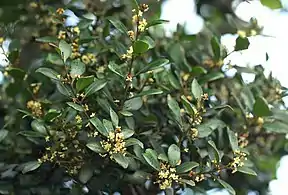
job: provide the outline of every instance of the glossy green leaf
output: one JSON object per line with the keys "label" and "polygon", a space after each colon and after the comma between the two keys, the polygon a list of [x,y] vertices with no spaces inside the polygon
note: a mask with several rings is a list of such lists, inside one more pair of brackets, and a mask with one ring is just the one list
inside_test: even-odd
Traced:
{"label": "glossy green leaf", "polygon": [[229,139],[232,150],[235,151],[239,150],[238,141],[238,137],[237,139],[236,133],[228,129],[227,128],[227,132]]}
{"label": "glossy green leaf", "polygon": [[135,74],[138,75],[142,73],[145,73],[149,71],[154,70],[163,66],[169,63],[169,60],[164,58],[159,58],[161,59],[158,59],[149,63],[149,64],[143,67],[140,71]]}
{"label": "glossy green leaf", "polygon": [[110,117],[114,126],[117,127],[119,123],[119,119],[117,114],[111,107],[110,109]]}
{"label": "glossy green leaf", "polygon": [[129,162],[127,158],[128,157],[123,156],[123,154],[115,153],[113,154],[112,155],[113,159],[121,166],[125,169],[128,168]]}
{"label": "glossy green leaf", "polygon": [[23,167],[22,172],[24,174],[35,170],[40,167],[41,164],[37,161],[31,161],[26,163],[25,163]]}
{"label": "glossy green leaf", "polygon": [[76,84],[76,88],[78,92],[83,90],[84,89],[92,83],[93,83],[95,77],[93,76],[89,76],[85,77],[81,77],[77,80]]}
{"label": "glossy green leaf", "polygon": [[174,167],[181,162],[181,154],[180,149],[177,145],[173,144],[168,148],[168,154],[169,164]]}
{"label": "glossy green leaf", "polygon": [[248,49],[248,48],[250,44],[250,43],[247,37],[241,38],[243,37],[238,36],[238,38],[236,40],[235,51],[239,51],[243,50]]}
{"label": "glossy green leaf", "polygon": [[282,4],[280,0],[260,0],[261,4],[272,9],[278,9],[282,8]]}
{"label": "glossy green leaf", "polygon": [[108,67],[112,72],[121,77],[124,78],[124,76],[119,67],[114,61],[110,61],[108,65]]}
{"label": "glossy green leaf", "polygon": [[53,70],[49,68],[48,68],[43,67],[39,68],[35,71],[42,74],[50,78],[55,80],[59,80],[60,74]]}
{"label": "glossy green leaf", "polygon": [[77,60],[73,60],[71,63],[70,74],[72,78],[79,76],[80,76],[85,73],[86,69],[86,67],[84,63],[82,63],[78,58]]}
{"label": "glossy green leaf", "polygon": [[135,131],[128,129],[124,129],[120,132],[122,132],[124,136],[124,140],[125,139],[129,138],[134,135]]}
{"label": "glossy green leaf", "polygon": [[123,110],[138,110],[142,107],[143,103],[141,98],[139,97],[138,97],[125,101],[124,105]]}
{"label": "glossy green leaf", "polygon": [[142,92],[134,96],[135,97],[149,96],[154,95],[159,95],[163,93],[163,91],[159,89],[150,89],[148,90],[142,91]]}
{"label": "glossy green leaf", "polygon": [[203,84],[205,83],[214,81],[220,79],[224,78],[226,76],[221,72],[212,72],[210,73],[209,73],[198,79],[199,84]]}
{"label": "glossy green leaf", "polygon": [[220,184],[232,195],[236,195],[236,193],[232,186],[223,180],[219,179],[217,179]]}
{"label": "glossy green leaf", "polygon": [[85,90],[85,96],[87,97],[95,93],[103,88],[104,88],[107,83],[107,81],[103,79],[99,80],[97,80],[90,84]]}
{"label": "glossy green leaf", "polygon": [[137,40],[139,41],[135,41],[133,45],[133,52],[137,54],[141,54],[147,52],[149,49],[149,44],[146,42],[142,40]]}
{"label": "glossy green leaf", "polygon": [[142,36],[140,40],[148,44],[149,45],[149,49],[151,49],[155,47],[155,45],[156,45],[154,40],[149,36],[144,36],[143,38]]}
{"label": "glossy green leaf", "polygon": [[151,149],[146,149],[145,153],[143,155],[144,158],[147,163],[153,168],[158,171],[160,171],[160,163],[157,158],[157,153]]}
{"label": "glossy green leaf", "polygon": [[201,99],[202,95],[203,95],[203,91],[202,88],[198,83],[196,79],[194,79],[191,86],[191,90],[193,95],[196,99]]}
{"label": "glossy green leaf", "polygon": [[91,150],[97,153],[106,153],[106,152],[103,148],[99,142],[89,142],[91,143],[87,143],[86,146]]}
{"label": "glossy green leaf", "polygon": [[242,166],[244,167],[239,167],[238,166],[237,171],[243,173],[250,175],[257,176],[257,173],[255,171],[248,167]]}
{"label": "glossy green leaf", "polygon": [[190,171],[194,168],[198,167],[199,165],[199,163],[195,162],[191,161],[193,162],[185,162],[176,167],[176,170],[177,174],[185,173]]}
{"label": "glossy green leaf", "polygon": [[0,142],[4,140],[8,134],[8,131],[4,129],[1,129],[0,132]]}
{"label": "glossy green leaf", "polygon": [[261,117],[266,116],[270,116],[271,114],[271,112],[267,102],[263,97],[257,97],[254,104],[253,108],[253,112],[256,116]]}
{"label": "glossy green leaf", "polygon": [[61,40],[59,43],[59,47],[61,54],[61,56],[64,62],[65,63],[67,59],[71,56],[72,52],[72,50],[71,45],[66,42],[67,41]]}
{"label": "glossy green leaf", "polygon": [[214,131],[218,128],[222,128],[225,127],[225,124],[221,121],[217,119],[210,119],[210,120],[204,123],[203,123],[197,127],[198,131],[198,136],[199,138],[203,138],[208,136]]}
{"label": "glossy green leaf", "polygon": [[279,121],[274,121],[270,123],[264,123],[263,128],[267,131],[265,132],[272,133],[286,133],[284,134],[288,133],[288,125]]}
{"label": "glossy green leaf", "polygon": [[159,19],[155,19],[157,20],[154,20],[150,22],[148,22],[148,25],[146,27],[148,28],[154,26],[163,24],[168,23],[170,22],[167,20]]}
{"label": "glossy green leaf", "polygon": [[144,146],[142,142],[135,138],[130,138],[126,140],[125,141],[125,146],[128,147],[133,145],[137,145],[141,147],[142,148],[144,148]]}
{"label": "glossy green leaf", "polygon": [[194,116],[195,112],[197,112],[197,110],[195,106],[189,102],[187,98],[183,95],[181,97],[181,101],[185,110],[191,115],[189,116]]}
{"label": "glossy green leaf", "polygon": [[221,59],[222,55],[222,50],[220,42],[218,38],[214,36],[211,40],[211,45],[215,60],[217,60]]}
{"label": "glossy green leaf", "polygon": [[38,42],[45,43],[52,43],[57,44],[58,42],[57,38],[53,36],[47,36],[43,37],[41,37],[34,39]]}
{"label": "glossy green leaf", "polygon": [[113,17],[108,17],[107,19],[111,22],[114,27],[122,33],[125,34],[127,34],[128,31],[124,24],[119,20]]}
{"label": "glossy green leaf", "polygon": [[40,120],[33,120],[31,123],[31,127],[33,130],[45,135],[47,135],[47,133],[46,128],[44,123],[39,121]]}
{"label": "glossy green leaf", "polygon": [[72,97],[73,95],[73,93],[70,87],[70,86],[67,85],[60,82],[59,81],[56,85],[56,87],[61,94],[67,97]]}
{"label": "glossy green leaf", "polygon": [[93,175],[94,170],[92,166],[86,165],[85,165],[80,169],[79,176],[79,181],[83,184],[87,183],[92,177]]}
{"label": "glossy green leaf", "polygon": [[[220,154],[213,140],[210,140],[208,141],[209,147],[210,145],[214,152],[214,157],[215,157],[217,162],[220,162],[221,159]],[[215,158],[211,159],[211,160],[215,160],[213,159]]]}
{"label": "glossy green leaf", "polygon": [[188,185],[192,187],[196,185],[194,181],[192,180],[183,179],[179,179],[179,181]]}
{"label": "glossy green leaf", "polygon": [[65,103],[74,109],[78,111],[83,112],[84,110],[82,106],[77,104],[73,102],[67,102]]}
{"label": "glossy green leaf", "polygon": [[176,100],[174,100],[169,94],[168,97],[168,106],[170,110],[171,110],[174,115],[176,121],[180,124],[182,124],[180,109],[180,108]]}
{"label": "glossy green leaf", "polygon": [[103,120],[103,124],[109,134],[109,132],[114,132],[114,130],[113,123],[111,121],[104,119]]}
{"label": "glossy green leaf", "polygon": [[97,117],[94,117],[90,119],[90,121],[92,124],[99,132],[100,133],[105,136],[107,137],[108,136],[108,132],[103,124]]}

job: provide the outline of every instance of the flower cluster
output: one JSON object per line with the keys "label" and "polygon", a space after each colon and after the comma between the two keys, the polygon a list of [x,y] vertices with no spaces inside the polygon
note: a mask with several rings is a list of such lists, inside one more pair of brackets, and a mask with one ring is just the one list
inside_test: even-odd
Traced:
{"label": "flower cluster", "polygon": [[28,101],[26,105],[29,110],[31,110],[32,114],[37,117],[41,117],[43,114],[42,106],[40,102],[31,100],[29,101]]}
{"label": "flower cluster", "polygon": [[88,64],[92,63],[96,63],[97,62],[96,57],[95,55],[91,53],[87,53],[87,55],[82,55],[81,59],[83,63],[87,65]]}
{"label": "flower cluster", "polygon": [[124,135],[121,131],[121,127],[117,127],[115,131],[116,132],[109,132],[109,134],[107,140],[104,141],[104,140],[100,142],[101,145],[106,152],[109,153],[111,159],[113,158],[112,155],[113,154],[121,154],[126,155],[126,151],[127,149],[125,146]]}
{"label": "flower cluster", "polygon": [[131,59],[133,55],[133,48],[131,45],[127,51],[127,53],[122,55],[121,58],[121,59],[125,60],[123,59]]}
{"label": "flower cluster", "polygon": [[189,137],[191,137],[193,139],[197,138],[198,134],[199,133],[197,128],[191,128],[189,132],[188,131]]}
{"label": "flower cluster", "polygon": [[149,6],[146,4],[141,4],[138,9],[138,10],[133,9],[132,11],[134,14],[132,18],[132,21],[137,24],[137,27],[140,32],[144,32],[146,29],[147,24],[148,24],[145,18],[143,18],[143,13],[148,11],[149,10]]}
{"label": "flower cluster", "polygon": [[237,168],[240,167],[244,166],[244,161],[247,160],[247,154],[243,152],[239,151],[234,151],[234,156],[233,161],[229,163],[228,167],[232,169],[232,173],[233,173],[237,172]]}
{"label": "flower cluster", "polygon": [[173,182],[174,182],[178,183],[180,178],[179,175],[176,174],[176,168],[172,168],[169,164],[163,163],[162,162],[160,166],[161,170],[158,173],[157,177],[157,181],[154,183],[158,183],[161,190],[172,187]]}
{"label": "flower cluster", "polygon": [[[60,132],[65,134],[65,138],[63,137],[60,138],[56,136],[50,137],[52,136],[47,136],[46,135],[45,140],[49,146],[45,148],[45,152],[43,156],[37,160],[39,163],[43,163],[48,162],[57,164],[60,166],[64,167],[69,174],[74,175],[72,174],[77,174],[80,169],[83,165],[84,164],[83,155],[85,154],[85,150],[84,149],[80,143],[76,138],[77,134],[78,134],[77,129],[68,129],[68,130],[64,132]],[[78,118],[79,121],[79,117],[75,117]]]}
{"label": "flower cluster", "polygon": [[242,148],[246,147],[249,143],[248,139],[247,139],[249,135],[249,132],[243,134],[241,134],[238,139],[238,144],[240,148]]}

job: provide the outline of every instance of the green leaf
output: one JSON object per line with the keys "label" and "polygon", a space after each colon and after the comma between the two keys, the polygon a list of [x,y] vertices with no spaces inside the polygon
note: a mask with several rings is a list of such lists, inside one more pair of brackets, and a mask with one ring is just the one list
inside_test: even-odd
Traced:
{"label": "green leaf", "polygon": [[194,168],[199,166],[199,163],[195,162],[191,161],[193,162],[185,162],[180,165],[176,167],[176,170],[177,174],[185,173],[190,171]]}
{"label": "green leaf", "polygon": [[125,146],[128,147],[133,145],[137,145],[141,147],[143,150],[144,146],[143,143],[137,139],[135,138],[130,138],[126,140],[125,141]]}
{"label": "green leaf", "polygon": [[121,166],[125,169],[128,167],[129,163],[128,159],[124,156],[122,155],[124,154],[115,153],[113,154],[112,155],[113,159]]}
{"label": "green leaf", "polygon": [[233,151],[239,150],[238,141],[238,139],[235,133],[236,132],[230,131],[232,130],[227,129],[227,133],[229,138],[230,144]]}
{"label": "green leaf", "polygon": [[18,68],[7,68],[7,72],[8,72],[10,77],[11,76],[14,78],[15,82],[22,82],[24,78],[26,73],[22,69]]}
{"label": "green leaf", "polygon": [[195,78],[192,82],[191,90],[193,95],[196,99],[201,99],[202,95],[203,95],[203,91],[202,88],[198,83],[196,79]]}
{"label": "green leaf", "polygon": [[263,97],[257,97],[254,104],[253,108],[253,112],[256,116],[261,117],[266,116],[270,116],[271,114],[271,112],[267,102]]}
{"label": "green leaf", "polygon": [[84,110],[82,106],[77,104],[73,102],[67,102],[65,103],[74,109],[78,111],[83,112]]}
{"label": "green leaf", "polygon": [[33,130],[45,135],[47,135],[47,132],[43,122],[41,122],[38,120],[33,120],[31,123],[31,127]]}
{"label": "green leaf", "polygon": [[119,123],[119,119],[118,116],[112,108],[110,108],[110,117],[112,121],[112,123],[113,123],[115,127],[117,127]]}
{"label": "green leaf", "polygon": [[38,42],[47,43],[52,43],[57,44],[58,42],[57,38],[53,36],[47,36],[43,37],[41,37],[34,39]]}
{"label": "green leaf", "polygon": [[124,136],[124,139],[130,138],[133,134],[134,135],[135,132],[132,130],[128,129],[124,129],[120,132],[122,132]]}
{"label": "green leaf", "polygon": [[103,124],[109,134],[109,132],[114,132],[114,128],[112,122],[108,120],[104,119],[103,120]]}
{"label": "green leaf", "polygon": [[288,125],[279,121],[275,121],[271,123],[264,123],[263,128],[269,133],[280,133],[287,134],[288,132]]}
{"label": "green leaf", "polygon": [[179,181],[193,187],[194,185],[195,187],[195,182],[191,180],[183,179],[179,179]]}
{"label": "green leaf", "polygon": [[204,84],[208,82],[214,81],[225,77],[225,75],[221,72],[212,72],[210,73],[205,75],[198,79],[199,84]]}
{"label": "green leaf", "polygon": [[[216,158],[217,162],[220,162],[221,159],[220,154],[214,142],[215,141],[210,140],[208,141],[209,147],[210,145],[213,150],[215,155],[213,156]],[[215,159],[210,159],[213,160]]]}
{"label": "green leaf", "polygon": [[125,101],[124,105],[123,110],[129,111],[130,110],[138,110],[142,107],[143,103],[141,98],[139,97],[138,97]]}
{"label": "green leaf", "polygon": [[50,78],[55,80],[59,80],[59,78],[60,74],[59,74],[55,71],[49,68],[45,68],[43,67],[38,69],[37,68],[36,72],[40,73]]}
{"label": "green leaf", "polygon": [[87,97],[95,93],[103,88],[104,88],[107,83],[107,81],[103,79],[99,80],[94,81],[92,84],[90,84],[85,90],[85,96]]}
{"label": "green leaf", "polygon": [[26,163],[25,162],[23,169],[22,168],[22,173],[25,174],[25,173],[33,171],[40,167],[41,164],[37,161],[31,161]]}
{"label": "green leaf", "polygon": [[113,17],[108,17],[107,19],[111,22],[114,27],[122,33],[125,34],[127,34],[128,31],[124,24],[119,20]]}
{"label": "green leaf", "polygon": [[169,164],[174,167],[181,162],[181,154],[180,149],[177,145],[173,144],[168,148],[168,154]]}
{"label": "green leaf", "polygon": [[91,143],[87,143],[86,146],[91,150],[97,153],[106,153],[106,152],[103,148],[99,142],[89,142]]}
{"label": "green leaf", "polygon": [[145,153],[143,155],[144,158],[147,163],[153,168],[158,171],[160,171],[160,164],[157,158],[157,154],[154,150],[150,149],[146,149]]}
{"label": "green leaf", "polygon": [[170,23],[169,22],[168,20],[157,19],[155,20],[154,20],[150,22],[148,22],[148,25],[146,27],[148,28],[152,26],[158,25],[166,23]]}
{"label": "green leaf", "polygon": [[240,172],[250,175],[257,176],[257,173],[253,170],[251,168],[247,167],[243,166],[245,167],[239,167],[238,166],[237,171]]}
{"label": "green leaf", "polygon": [[168,162],[169,161],[167,155],[164,153],[162,153],[158,155],[158,159],[164,161],[164,162]]}
{"label": "green leaf", "polygon": [[127,117],[133,116],[133,113],[132,113],[128,111],[123,110],[118,112],[124,116],[128,116]]}
{"label": "green leaf", "polygon": [[1,129],[0,132],[0,142],[5,139],[8,134],[8,131],[4,129]]}
{"label": "green leaf", "polygon": [[133,53],[140,54],[144,53],[149,50],[149,44],[144,41],[140,40],[136,41],[135,41],[133,45]]}
{"label": "green leaf", "polygon": [[234,51],[238,51],[248,49],[248,48],[250,44],[250,43],[247,37],[241,38],[243,37],[238,36],[237,40],[236,38],[236,43]]}
{"label": "green leaf", "polygon": [[195,112],[197,112],[197,110],[195,106],[189,102],[187,98],[183,95],[181,97],[181,101],[183,105],[183,106],[185,109],[190,115],[190,116],[194,116]]}
{"label": "green leaf", "polygon": [[236,192],[235,191],[230,184],[229,184],[223,180],[219,179],[217,179],[220,184],[232,195],[236,195]]}
{"label": "green leaf", "polygon": [[142,36],[140,40],[148,44],[149,45],[149,49],[151,49],[155,47],[155,45],[156,45],[154,40],[149,36],[144,36],[143,38]]}
{"label": "green leaf", "polygon": [[119,67],[114,61],[110,61],[108,65],[109,70],[110,70],[114,73],[123,78],[124,78],[123,74],[120,69]]}
{"label": "green leaf", "polygon": [[50,62],[49,63],[61,66],[63,65],[63,61],[59,55],[55,53],[48,53],[48,55],[46,59],[46,61]]}
{"label": "green leaf", "polygon": [[212,50],[214,55],[214,59],[216,60],[220,60],[222,56],[222,50],[220,42],[218,38],[214,36],[211,40],[210,45],[211,43]]}
{"label": "green leaf", "polygon": [[208,73],[206,72],[208,71],[204,68],[200,66],[196,66],[192,67],[192,73],[195,75],[199,75]]}
{"label": "green leaf", "polygon": [[210,119],[210,120],[202,124],[197,127],[198,131],[198,136],[199,138],[203,138],[208,136],[215,130],[219,128],[222,128],[226,126],[223,122],[217,119]]}
{"label": "green leaf", "polygon": [[94,118],[90,119],[90,121],[92,124],[99,132],[100,133],[105,136],[107,137],[108,136],[108,132],[103,124],[97,117],[92,117]]}
{"label": "green leaf", "polygon": [[80,169],[79,176],[79,181],[83,182],[81,183],[84,184],[85,184],[92,178],[93,174],[94,171],[92,166],[86,165],[85,165]]}
{"label": "green leaf", "polygon": [[74,78],[78,76],[81,76],[84,72],[85,74],[86,68],[85,64],[80,61],[80,59],[76,59],[78,60],[74,60],[71,62],[71,66],[70,73],[71,77]]}
{"label": "green leaf", "polygon": [[168,76],[168,79],[173,88],[178,89],[176,90],[180,90],[182,88],[181,84],[177,78],[176,78],[172,72],[169,72],[167,76]]}
{"label": "green leaf", "polygon": [[64,62],[65,63],[67,59],[71,56],[72,52],[72,50],[71,45],[66,42],[67,41],[61,40],[59,43],[59,47],[61,54],[61,56]]}
{"label": "green leaf", "polygon": [[137,0],[130,0],[133,10],[134,8],[138,13],[139,7],[139,5]]}
{"label": "green leaf", "polygon": [[261,4],[272,9],[278,9],[282,8],[282,4],[280,0],[260,0]]}
{"label": "green leaf", "polygon": [[70,87],[70,86],[67,85],[60,82],[59,81],[56,85],[56,87],[61,94],[67,97],[72,97],[73,95],[72,91]]}
{"label": "green leaf", "polygon": [[135,97],[149,96],[152,95],[158,95],[163,93],[163,91],[159,89],[148,89],[150,90],[143,91],[140,93],[134,96]]}
{"label": "green leaf", "polygon": [[140,70],[138,73],[135,74],[138,75],[142,73],[146,73],[148,71],[154,70],[163,66],[169,63],[169,60],[164,58],[160,59],[162,58],[158,59],[154,61],[153,61]]}
{"label": "green leaf", "polygon": [[44,120],[50,122],[54,120],[56,118],[61,115],[61,112],[57,110],[53,109],[50,109],[46,114],[44,117]]}
{"label": "green leaf", "polygon": [[76,88],[78,92],[83,90],[84,89],[92,83],[93,83],[95,77],[93,76],[89,76],[85,77],[82,77],[77,80],[76,84]]}
{"label": "green leaf", "polygon": [[173,113],[175,117],[175,120],[180,124],[182,124],[180,109],[180,108],[176,100],[174,100],[169,94],[168,97],[168,106],[169,108]]}

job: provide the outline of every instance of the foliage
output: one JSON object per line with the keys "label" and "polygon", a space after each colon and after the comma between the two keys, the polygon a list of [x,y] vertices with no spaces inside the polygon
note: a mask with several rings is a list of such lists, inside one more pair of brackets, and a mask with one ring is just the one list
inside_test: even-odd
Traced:
{"label": "foliage", "polygon": [[[135,0],[113,3],[109,0],[98,4],[86,0],[86,9],[79,8],[76,4],[44,3],[28,2],[21,5],[25,11],[25,16],[11,26],[7,24],[1,40],[11,39],[9,51],[5,53],[10,65],[2,67],[5,77],[1,87],[1,128],[0,132],[1,160],[1,173],[0,194],[97,194],[119,192],[123,194],[155,194],[163,190],[169,191],[190,188],[195,192],[203,192],[215,187],[224,187],[232,194],[245,194],[249,190],[262,191],[271,177],[271,168],[282,153],[285,145],[284,135],[288,133],[287,112],[281,97],[286,96],[286,91],[273,76],[265,77],[261,65],[251,68],[234,66],[238,72],[232,77],[226,76],[223,60],[230,55],[220,43],[220,34],[215,31],[206,29],[198,35],[186,35],[181,25],[171,38],[164,36],[161,24],[168,22],[152,14],[147,4],[140,4]],[[239,35],[235,44],[235,52],[249,48],[249,36],[260,34],[261,30],[255,19],[238,30]],[[81,19],[76,26],[65,26],[66,13],[63,8],[72,10]],[[255,73],[255,81],[247,85],[242,79],[241,73]],[[160,3],[154,3],[151,9],[159,9]],[[66,181],[73,184],[69,187],[63,185]],[[32,41],[27,42],[29,36],[33,35]]]}

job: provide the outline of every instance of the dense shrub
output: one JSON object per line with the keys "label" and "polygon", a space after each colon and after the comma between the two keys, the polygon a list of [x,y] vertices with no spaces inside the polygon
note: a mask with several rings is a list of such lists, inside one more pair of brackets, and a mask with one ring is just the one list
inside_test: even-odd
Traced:
{"label": "dense shrub", "polygon": [[[0,189],[1,194],[97,194],[119,192],[123,194],[156,194],[164,189],[167,194],[190,188],[195,192],[201,192],[216,187],[224,187],[232,194],[245,194],[249,190],[265,190],[276,161],[283,152],[285,144],[285,135],[288,131],[287,114],[282,98],[287,91],[271,76],[265,78],[261,65],[251,68],[234,66],[237,70],[236,76],[230,77],[225,76],[226,69],[223,60],[230,54],[219,42],[221,34],[207,28],[198,35],[186,35],[181,25],[172,37],[165,37],[161,24],[169,21],[160,20],[156,13],[161,3],[154,1],[150,7],[146,4],[139,4],[135,1],[109,1],[95,3],[87,1],[85,10],[71,3],[65,5],[58,2],[47,4],[29,1],[20,5],[23,12],[19,20],[3,24],[1,44],[10,38],[9,51],[5,53],[9,65],[2,68],[5,76],[1,89],[1,128],[0,133],[1,157],[0,170],[1,174]],[[235,45],[235,52],[247,49],[250,40],[246,37],[262,33],[255,19],[240,29]],[[66,13],[63,9],[70,9],[81,19],[76,26],[65,26]],[[243,72],[255,74],[255,82],[246,85],[241,76]]]}

